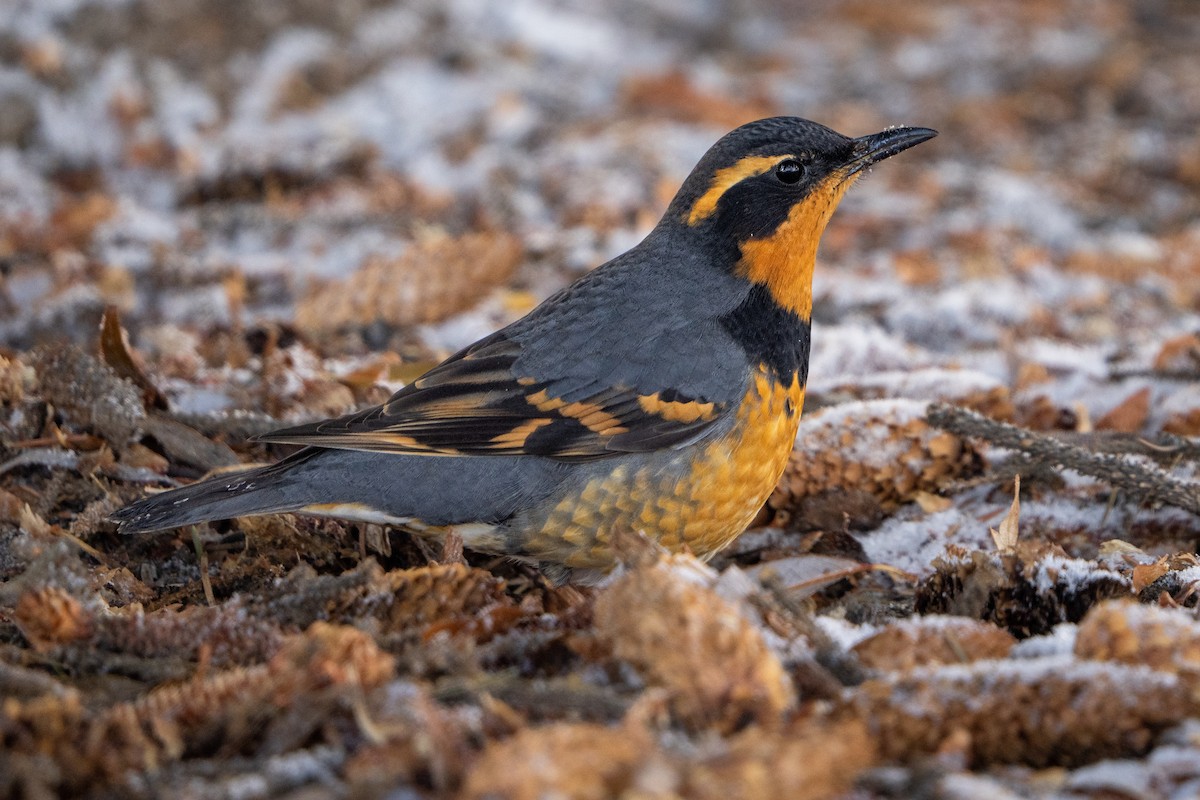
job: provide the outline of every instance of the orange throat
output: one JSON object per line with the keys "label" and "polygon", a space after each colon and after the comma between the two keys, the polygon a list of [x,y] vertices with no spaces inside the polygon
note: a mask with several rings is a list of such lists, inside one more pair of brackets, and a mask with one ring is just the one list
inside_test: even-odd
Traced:
{"label": "orange throat", "polygon": [[784,222],[768,237],[748,240],[740,245],[741,259],[738,266],[739,274],[751,281],[765,286],[779,306],[795,313],[804,321],[811,320],[813,271],[820,238],[840,201],[857,176],[846,177],[836,172],[793,208]]}

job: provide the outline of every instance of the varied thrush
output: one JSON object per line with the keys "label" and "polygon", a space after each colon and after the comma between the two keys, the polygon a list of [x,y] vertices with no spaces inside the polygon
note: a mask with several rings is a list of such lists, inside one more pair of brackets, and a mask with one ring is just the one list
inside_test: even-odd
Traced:
{"label": "varied thrush", "polygon": [[745,124],[718,140],[693,169],[657,225],[642,242],[555,294],[521,319],[461,350],[372,409],[262,435],[262,441],[306,445],[274,465],[218,476],[138,501],[113,516],[127,532],[163,529],[230,517],[285,512],[321,515],[399,526],[425,536],[456,531],[471,549],[535,561],[555,579],[594,580],[613,566],[612,537],[621,530],[641,531],[667,548],[709,557],[739,535],[754,518],[781,475],[796,436],[808,370],[813,269],[820,235],[846,190],[869,166],[937,135],[927,128],[899,127],[854,139],[799,117],[776,117]]}

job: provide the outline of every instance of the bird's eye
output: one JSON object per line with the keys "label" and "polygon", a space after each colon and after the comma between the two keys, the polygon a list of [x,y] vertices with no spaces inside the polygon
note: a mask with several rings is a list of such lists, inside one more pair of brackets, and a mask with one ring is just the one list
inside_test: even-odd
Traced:
{"label": "bird's eye", "polygon": [[805,171],[804,165],[795,159],[788,159],[779,163],[775,169],[775,174],[778,180],[785,184],[795,184],[803,178]]}

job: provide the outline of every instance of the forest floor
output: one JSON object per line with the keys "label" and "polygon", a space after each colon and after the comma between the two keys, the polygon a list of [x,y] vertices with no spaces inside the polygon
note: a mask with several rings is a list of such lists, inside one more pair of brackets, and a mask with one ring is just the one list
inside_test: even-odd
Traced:
{"label": "forest floor", "polygon": [[[823,2],[487,2],[59,0],[10,4],[0,24],[0,797],[383,798],[392,797],[1188,798],[1200,795],[1200,10],[1187,0]],[[505,323],[646,234],[703,150],[736,124],[777,113],[804,115],[855,137],[898,123],[936,127],[940,137],[881,166],[848,195],[819,251],[808,400],[792,462],[754,527],[707,565],[627,537],[621,572],[601,588],[553,587],[527,567],[378,526],[287,516],[238,520],[161,534],[122,536],[105,517],[131,500],[226,466],[277,459],[286,449],[244,442],[249,434],[375,404],[453,351]]]}

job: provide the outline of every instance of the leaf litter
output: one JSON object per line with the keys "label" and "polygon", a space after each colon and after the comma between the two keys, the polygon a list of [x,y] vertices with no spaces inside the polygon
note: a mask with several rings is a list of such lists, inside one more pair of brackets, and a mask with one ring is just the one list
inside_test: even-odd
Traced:
{"label": "leaf litter", "polygon": [[[3,23],[5,79],[0,105],[0,796],[477,797],[1186,797],[1200,779],[1196,610],[1200,597],[1200,362],[1199,93],[1192,57],[1200,16],[1183,2],[1134,11],[1124,3],[851,3],[822,6],[526,3],[511,5],[361,2],[336,10],[288,0],[172,5],[76,1],[34,5]],[[703,148],[734,124],[771,113],[800,113],[853,133],[906,121],[942,130],[932,151],[879,169],[830,224],[817,269],[811,384],[793,459],[752,529],[708,566],[629,537],[621,573],[600,589],[555,588],[528,568],[376,526],[289,517],[229,521],[155,536],[119,537],[104,517],[143,492],[282,454],[248,435],[379,401],[450,352],[506,322],[645,233]]]}

